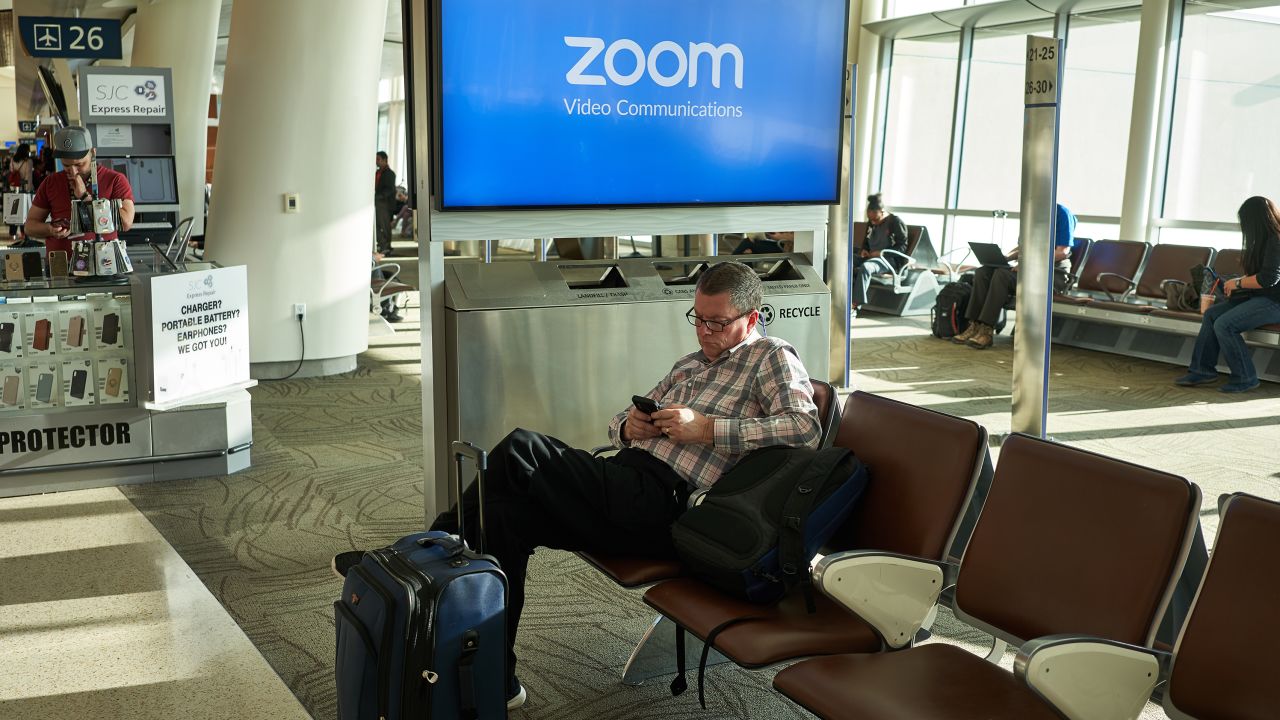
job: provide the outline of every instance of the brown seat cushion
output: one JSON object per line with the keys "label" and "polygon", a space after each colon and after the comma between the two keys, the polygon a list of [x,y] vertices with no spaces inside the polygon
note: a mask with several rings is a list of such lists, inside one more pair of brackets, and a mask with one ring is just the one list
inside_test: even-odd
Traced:
{"label": "brown seat cushion", "polygon": [[[1162,603],[1185,558],[1179,554],[1198,515],[1200,494],[1188,480],[1171,474],[1016,433],[1004,442],[992,486],[962,563],[956,587],[955,604],[958,614],[971,616],[1014,637],[1025,639],[1065,633],[1085,634],[1137,644],[1149,643],[1161,618]],[[1047,562],[1047,558],[1071,558],[1067,563]]]}
{"label": "brown seat cushion", "polygon": [[1058,304],[1081,305],[1086,305],[1091,302],[1093,298],[1085,296],[1076,296],[1061,294],[1055,294],[1053,297],[1053,302]]}
{"label": "brown seat cushion", "polygon": [[1243,254],[1242,249],[1225,249],[1218,252],[1212,264],[1213,269],[1220,275],[1229,277],[1238,276],[1245,274],[1243,266]]}
{"label": "brown seat cushion", "polygon": [[1178,319],[1190,321],[1199,324],[1202,320],[1203,316],[1198,313],[1174,311],[1162,308],[1155,308],[1150,313],[1153,317],[1157,317]]}
{"label": "brown seat cushion", "polygon": [[821,718],[869,720],[927,720],[931,718],[950,720],[1060,720],[1059,716],[1029,689],[1019,683],[1012,674],[964,650],[945,644],[931,644],[900,652],[870,655],[842,655],[806,660],[781,671],[774,679],[775,688]]}
{"label": "brown seat cushion", "polygon": [[1178,647],[1169,685],[1170,699],[1180,711],[1195,717],[1254,719],[1273,718],[1280,714],[1280,684],[1276,683],[1275,648],[1280,642],[1280,625],[1265,620],[1280,606],[1280,575],[1273,571],[1275,549],[1280,543],[1280,504],[1240,494],[1229,501],[1206,576]]}
{"label": "brown seat cushion", "polygon": [[1079,274],[1077,289],[1094,292],[1108,291],[1117,294],[1126,291],[1130,286],[1115,276],[1098,278],[1100,274],[1108,273],[1131,279],[1136,278],[1140,267],[1147,254],[1149,247],[1146,243],[1133,241],[1111,240],[1099,240],[1092,244],[1084,260],[1084,264]]}
{"label": "brown seat cushion", "polygon": [[681,563],[673,559],[659,559],[625,556],[611,556],[581,552],[577,554],[624,588],[633,588],[668,579],[679,577],[682,573]]}
{"label": "brown seat cushion", "polygon": [[1086,304],[1090,308],[1096,308],[1102,310],[1110,310],[1143,314],[1149,313],[1155,309],[1153,306],[1122,302],[1117,302],[1102,300],[1094,300]]}
{"label": "brown seat cushion", "polygon": [[1141,297],[1163,299],[1167,296],[1160,284],[1166,280],[1177,280],[1185,282],[1190,280],[1190,268],[1199,265],[1207,265],[1214,252],[1210,247],[1164,244],[1153,246],[1137,282],[1136,294]]}
{"label": "brown seat cushion", "polygon": [[398,293],[414,291],[416,288],[406,284],[398,282],[388,282],[380,280],[373,280],[371,283],[371,289],[382,297],[386,297]]}
{"label": "brown seat cushion", "polygon": [[1274,323],[1261,326],[1256,330],[1259,330],[1273,332],[1280,332],[1280,323]]}
{"label": "brown seat cushion", "polygon": [[644,602],[704,640],[712,630],[730,618],[757,618],[731,625],[716,637],[715,646],[735,663],[745,667],[762,667],[784,660],[801,656],[859,652],[877,652],[881,647],[880,640],[869,626],[814,589],[816,613],[808,613],[801,593],[793,592],[775,606],[756,605],[729,597],[695,579],[683,578],[659,583],[645,592]]}

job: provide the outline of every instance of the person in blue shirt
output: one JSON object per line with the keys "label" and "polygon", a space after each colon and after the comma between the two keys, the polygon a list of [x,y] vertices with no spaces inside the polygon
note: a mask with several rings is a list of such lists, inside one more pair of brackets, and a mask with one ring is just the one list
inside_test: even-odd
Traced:
{"label": "person in blue shirt", "polygon": [[[1015,294],[1017,282],[1016,267],[979,267],[974,274],[974,282],[966,312],[969,325],[962,333],[953,337],[951,341],[978,349],[987,349],[993,344],[996,324],[1004,307]],[[1054,289],[1059,292],[1064,291],[1069,285],[1070,258],[1074,242],[1074,233],[1077,220],[1072,212],[1058,203],[1055,227],[1054,269]],[[1019,252],[1016,248],[1006,255],[1011,261],[1016,259]]]}

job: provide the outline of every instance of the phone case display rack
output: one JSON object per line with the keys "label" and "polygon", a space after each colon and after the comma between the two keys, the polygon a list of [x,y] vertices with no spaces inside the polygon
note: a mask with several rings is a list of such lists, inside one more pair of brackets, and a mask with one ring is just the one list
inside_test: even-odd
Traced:
{"label": "phone case display rack", "polygon": [[0,496],[235,472],[248,466],[251,429],[248,392],[240,390],[216,401],[159,412],[144,407],[151,376],[148,275],[135,274],[127,285],[58,279],[20,282],[0,281]]}

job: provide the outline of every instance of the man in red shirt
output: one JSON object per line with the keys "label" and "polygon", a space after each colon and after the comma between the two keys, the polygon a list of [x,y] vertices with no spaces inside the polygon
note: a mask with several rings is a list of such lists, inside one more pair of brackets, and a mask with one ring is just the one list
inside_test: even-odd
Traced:
{"label": "man in red shirt", "polygon": [[[53,173],[43,180],[37,190],[24,226],[27,235],[34,238],[44,238],[46,252],[61,250],[70,253],[72,240],[86,238],[89,234],[70,237],[70,223],[73,198],[82,200],[103,199],[121,200],[119,214],[121,231],[128,231],[132,226],[135,212],[131,187],[125,175],[103,166],[96,167],[96,188],[94,182],[95,150],[90,133],[85,127],[69,126],[55,133],[53,145],[54,155],[61,160],[64,172]],[[117,233],[102,235],[103,240],[116,239]]]}

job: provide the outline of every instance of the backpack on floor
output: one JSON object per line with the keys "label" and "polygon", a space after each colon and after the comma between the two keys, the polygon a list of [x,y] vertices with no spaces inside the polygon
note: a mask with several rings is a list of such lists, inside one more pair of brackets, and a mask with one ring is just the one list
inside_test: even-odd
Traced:
{"label": "backpack on floor", "polygon": [[790,588],[807,583],[809,563],[852,511],[868,482],[867,470],[851,451],[843,448],[812,449],[770,446],[750,453],[716,482],[701,503],[685,512],[672,526],[673,543],[687,571],[727,594],[756,603],[770,603],[779,600]]}
{"label": "backpack on floor", "polygon": [[949,338],[964,332],[969,323],[965,313],[973,287],[972,282],[962,279],[943,286],[938,292],[931,314],[931,331],[934,337]]}

